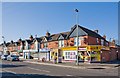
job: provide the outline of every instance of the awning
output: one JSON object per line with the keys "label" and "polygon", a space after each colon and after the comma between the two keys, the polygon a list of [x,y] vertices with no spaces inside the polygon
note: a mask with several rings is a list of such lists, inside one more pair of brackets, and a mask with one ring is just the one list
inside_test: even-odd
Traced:
{"label": "awning", "polygon": [[23,50],[23,52],[38,52],[38,50]]}
{"label": "awning", "polygon": [[16,52],[23,52],[23,50],[19,50]]}
{"label": "awning", "polygon": [[39,52],[49,52],[51,50],[47,48],[42,48],[44,49],[39,49]]}

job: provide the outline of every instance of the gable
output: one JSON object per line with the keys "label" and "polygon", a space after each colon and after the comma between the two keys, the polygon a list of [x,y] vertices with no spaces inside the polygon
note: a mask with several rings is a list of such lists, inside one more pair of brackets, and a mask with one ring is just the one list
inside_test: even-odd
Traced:
{"label": "gable", "polygon": [[61,34],[58,39],[59,40],[63,40],[64,38]]}
{"label": "gable", "polygon": [[[89,35],[79,27],[78,28],[78,36],[80,36]],[[69,37],[73,37],[77,36],[77,26],[71,33]]]}
{"label": "gable", "polygon": [[45,36],[42,41],[45,42],[47,41],[47,38]]}

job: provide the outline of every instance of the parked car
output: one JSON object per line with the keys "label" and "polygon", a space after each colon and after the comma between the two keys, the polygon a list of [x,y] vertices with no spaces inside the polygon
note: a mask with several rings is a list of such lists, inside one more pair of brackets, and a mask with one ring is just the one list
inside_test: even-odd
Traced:
{"label": "parked car", "polygon": [[3,60],[7,60],[7,56],[9,55],[2,55],[1,58]]}
{"label": "parked car", "polygon": [[8,57],[7,55],[7,60],[10,61],[19,61],[19,56],[17,55],[9,55]]}

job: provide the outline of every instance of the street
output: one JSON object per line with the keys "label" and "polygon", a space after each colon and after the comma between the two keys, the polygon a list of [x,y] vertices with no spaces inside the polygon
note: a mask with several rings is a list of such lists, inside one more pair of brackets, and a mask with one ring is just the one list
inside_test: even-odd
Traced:
{"label": "street", "polygon": [[0,67],[2,77],[5,77],[10,76],[8,77],[12,76],[10,77],[16,76],[20,76],[25,77],[23,76],[28,76],[32,77],[33,76],[37,76],[41,78],[41,77],[44,78],[44,77],[46,78],[50,77],[54,78],[51,76],[65,76],[74,78],[71,76],[87,76],[85,77],[90,76],[118,76],[118,68],[101,69],[81,69],[69,68],[61,67],[53,66],[45,65],[41,65],[29,63],[24,62],[20,61],[21,62],[16,61],[12,62],[4,60],[5,61],[1,61],[1,69]]}

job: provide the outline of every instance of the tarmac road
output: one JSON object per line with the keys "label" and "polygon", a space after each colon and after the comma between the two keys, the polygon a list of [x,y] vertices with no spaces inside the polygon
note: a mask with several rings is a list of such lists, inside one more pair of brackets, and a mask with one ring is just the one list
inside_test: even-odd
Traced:
{"label": "tarmac road", "polygon": [[8,76],[13,78],[13,76],[17,76],[17,78],[20,77],[20,78],[23,77],[21,78],[28,76],[32,78],[34,76],[36,78],[36,77],[43,78],[53,78],[53,76],[57,76],[58,77],[63,76],[67,76],[64,78],[68,77],[69,78],[69,77],[73,78],[73,77],[77,78],[77,77],[81,78],[91,76],[95,76],[93,77],[98,76],[118,76],[118,68],[101,69],[79,69],[71,68],[61,67],[46,65],[35,64],[23,62],[19,62],[15,61],[14,62],[6,61],[2,61],[1,63],[0,70],[2,70],[1,73],[2,77],[8,77]]}

